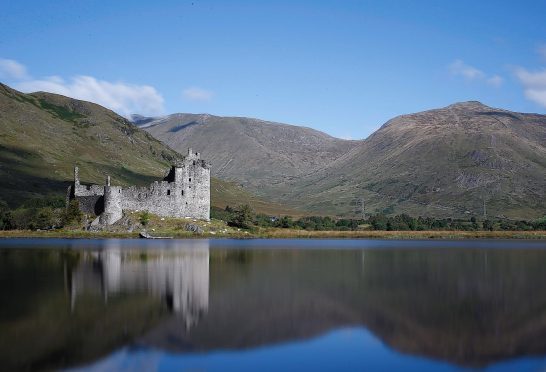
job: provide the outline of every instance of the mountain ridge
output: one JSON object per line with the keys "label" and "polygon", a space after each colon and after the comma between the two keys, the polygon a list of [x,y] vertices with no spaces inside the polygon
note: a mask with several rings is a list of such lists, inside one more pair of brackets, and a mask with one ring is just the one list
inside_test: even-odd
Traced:
{"label": "mountain ridge", "polygon": [[[395,117],[384,124],[366,139],[354,141],[339,139],[312,129],[314,135],[327,137],[333,149],[310,149],[310,154],[320,153],[327,154],[319,161],[309,165],[307,157],[297,159],[302,162],[288,172],[270,171],[256,172],[264,163],[266,168],[291,161],[293,156],[301,147],[295,135],[272,164],[269,146],[282,148],[283,144],[271,144],[276,138],[276,133],[288,128],[303,136],[307,135],[306,128],[242,117],[222,117],[205,114],[174,114],[154,122],[145,130],[175,149],[191,141],[210,143],[211,152],[222,146],[223,140],[232,143],[212,162],[219,167],[218,177],[240,183],[246,188],[268,198],[316,213],[355,215],[359,205],[365,204],[364,213],[404,213],[442,217],[458,217],[488,213],[500,217],[523,218],[545,214],[544,191],[546,184],[539,176],[546,173],[546,165],[542,158],[546,158],[546,116],[532,113],[520,113],[488,106],[478,101],[462,101],[443,107]],[[245,152],[250,140],[264,143],[266,157]],[[258,159],[249,165],[248,158]],[[262,133],[255,128],[266,128]]]}
{"label": "mountain ridge", "polygon": [[[482,215],[483,205],[493,202],[492,215],[525,218],[529,212],[538,217],[546,210],[544,199],[546,164],[546,115],[515,113],[482,105],[471,104],[456,104],[445,107],[397,117],[390,120],[345,157],[307,180],[309,186],[302,189],[307,195],[317,190],[325,198],[324,190],[333,190],[338,185],[328,185],[324,179],[326,175],[349,178],[345,188],[355,196],[359,194],[371,204],[376,203],[374,210],[392,207],[400,211],[426,215]],[[452,212],[443,214],[433,210],[444,208]],[[402,208],[395,208],[403,203],[408,204]],[[517,212],[518,205],[526,207]],[[383,198],[382,205],[376,201]],[[508,207],[500,205],[507,202]]]}

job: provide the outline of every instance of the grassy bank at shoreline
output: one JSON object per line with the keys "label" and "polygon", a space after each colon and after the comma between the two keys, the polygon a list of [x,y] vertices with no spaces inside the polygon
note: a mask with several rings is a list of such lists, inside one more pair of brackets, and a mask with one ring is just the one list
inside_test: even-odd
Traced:
{"label": "grassy bank at shoreline", "polygon": [[[234,229],[219,231],[206,231],[202,233],[195,233],[184,231],[165,231],[164,230],[148,231],[153,236],[167,236],[175,238],[257,238],[284,239],[538,239],[546,239],[546,231],[313,231],[286,229],[261,229],[251,232]],[[108,231],[93,232],[80,230],[66,230],[41,231],[19,230],[0,231],[0,238],[80,238],[84,239],[95,238],[121,238],[130,239],[139,237],[139,232],[130,232]]]}
{"label": "grassy bank at shoreline", "polygon": [[146,231],[151,237],[194,238],[229,238],[242,239],[253,238],[286,239],[536,239],[546,239],[546,231],[542,230],[521,231],[482,231],[436,230],[420,231],[410,230],[394,231],[359,229],[355,230],[308,230],[297,228],[263,227],[256,226],[246,229],[231,226],[224,220],[213,218],[209,221],[198,220],[189,218],[178,218],[162,217],[146,213],[145,219],[142,213],[128,212],[122,220],[115,224],[104,228],[98,231],[88,231],[77,225],[51,230],[6,230],[0,231],[0,238],[79,238],[83,239],[98,238],[124,238],[128,239],[139,238],[140,231]]}

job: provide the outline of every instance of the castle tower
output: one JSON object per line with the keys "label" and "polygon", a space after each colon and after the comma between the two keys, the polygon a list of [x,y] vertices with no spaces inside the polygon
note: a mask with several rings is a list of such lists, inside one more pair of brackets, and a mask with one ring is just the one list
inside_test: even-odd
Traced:
{"label": "castle tower", "polygon": [[108,183],[104,187],[104,211],[100,217],[100,223],[108,225],[115,223],[123,216],[121,204],[122,193],[121,195],[122,188],[118,186],[111,186],[110,183],[109,176],[107,182]]}
{"label": "castle tower", "polygon": [[210,164],[200,158],[200,154],[189,148],[187,154],[182,161],[176,163],[171,169],[170,174],[164,179],[174,183],[175,195],[174,202],[176,206],[174,215],[178,217],[189,217],[210,220]]}

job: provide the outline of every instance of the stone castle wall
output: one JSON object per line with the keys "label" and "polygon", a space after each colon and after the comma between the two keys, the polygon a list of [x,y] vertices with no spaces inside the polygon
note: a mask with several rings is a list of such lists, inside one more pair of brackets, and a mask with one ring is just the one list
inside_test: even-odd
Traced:
{"label": "stone castle wall", "polygon": [[80,210],[87,214],[91,214],[100,215],[104,210],[104,186],[96,185],[84,186],[86,185],[79,185],[76,187],[74,187],[74,195],[76,195],[79,202]]}
{"label": "stone castle wall", "polygon": [[84,213],[100,215],[102,224],[109,224],[113,223],[121,218],[123,210],[132,210],[145,211],[165,217],[185,217],[210,220],[210,165],[200,158],[199,153],[194,153],[190,150],[184,160],[178,164],[173,165],[167,177],[162,181],[156,181],[147,187],[141,187],[133,186],[126,188],[111,186],[109,180],[105,186],[94,185],[88,186],[80,185],[77,167],[75,171],[75,178],[72,196],[80,202],[80,208]]}

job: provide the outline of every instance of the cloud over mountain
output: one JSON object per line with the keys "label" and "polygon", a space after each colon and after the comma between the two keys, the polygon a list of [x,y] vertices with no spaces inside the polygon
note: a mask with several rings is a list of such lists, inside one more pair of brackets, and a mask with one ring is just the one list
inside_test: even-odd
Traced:
{"label": "cloud over mountain", "polygon": [[90,76],[78,75],[67,81],[60,77],[54,76],[41,79],[24,81],[16,84],[17,89],[26,92],[43,91],[60,94],[71,97],[96,103],[106,107],[124,116],[129,117],[132,112],[141,112],[145,115],[158,115],[164,113],[164,99],[153,86],[143,85],[129,84],[121,82],[111,82],[94,78]]}
{"label": "cloud over mountain", "polygon": [[458,76],[462,77],[468,81],[482,81],[494,87],[500,87],[504,81],[504,80],[501,76],[497,75],[489,75],[477,68],[473,66],[466,64],[463,60],[458,59],[451,63],[448,67],[450,73],[454,76]]}
{"label": "cloud over mountain", "polygon": [[546,68],[539,71],[530,71],[524,68],[518,68],[514,71],[517,78],[524,87],[524,93],[527,98],[532,101],[546,108]]}
{"label": "cloud over mountain", "polygon": [[0,78],[13,82],[17,89],[27,93],[41,91],[59,94],[70,97],[93,102],[108,108],[128,118],[132,113],[137,112],[151,116],[164,114],[164,100],[161,94],[153,87],[149,85],[142,85],[108,81],[85,75],[77,75],[68,79],[58,76],[53,76],[38,78],[31,77],[24,65],[14,60],[6,59],[0,59]]}
{"label": "cloud over mountain", "polygon": [[28,78],[26,67],[15,60],[7,59],[0,58],[0,78],[10,80],[14,79],[15,80],[25,79]]}

